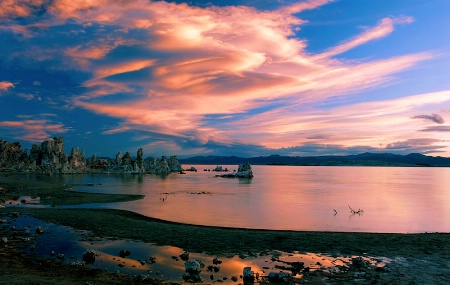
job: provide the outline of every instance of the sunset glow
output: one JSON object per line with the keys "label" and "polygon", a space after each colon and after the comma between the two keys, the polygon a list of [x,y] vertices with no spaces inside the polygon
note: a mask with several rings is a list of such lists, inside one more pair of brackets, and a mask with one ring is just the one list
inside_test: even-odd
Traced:
{"label": "sunset glow", "polygon": [[364,152],[421,153],[436,156],[450,156],[450,34],[449,1],[386,0],[232,1],[196,1],[192,2],[135,0],[129,1],[45,0],[7,1],[0,12],[0,139],[22,142],[25,146],[56,136],[63,136],[68,147],[80,146],[89,154],[112,156],[120,150],[134,152],[142,146],[146,155],[234,155],[238,156],[352,154]]}

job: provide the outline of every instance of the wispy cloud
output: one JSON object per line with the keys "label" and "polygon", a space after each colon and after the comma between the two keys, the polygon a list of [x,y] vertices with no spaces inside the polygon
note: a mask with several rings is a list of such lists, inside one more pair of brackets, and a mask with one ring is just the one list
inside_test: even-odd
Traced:
{"label": "wispy cloud", "polygon": [[291,14],[299,13],[305,10],[310,10],[335,1],[336,0],[311,0],[307,1],[304,1],[292,4],[286,7],[282,8],[281,7],[281,11],[286,13]]}
{"label": "wispy cloud", "polygon": [[373,40],[381,38],[386,36],[393,32],[395,24],[410,24],[415,20],[411,17],[403,17],[393,18],[384,18],[380,21],[378,25],[372,28],[368,28],[360,35],[356,36],[356,37],[337,46],[331,48],[325,52],[316,56],[316,58],[328,58],[345,52],[356,47],[364,44]]}
{"label": "wispy cloud", "polygon": [[0,128],[5,136],[26,141],[35,142],[41,142],[50,138],[56,134],[62,134],[67,132],[70,129],[66,127],[61,123],[57,123],[45,118],[49,116],[44,114],[39,118],[33,119],[28,116],[23,117],[19,120],[11,121],[0,121]]}
{"label": "wispy cloud", "polygon": [[425,132],[450,132],[450,126],[429,126],[425,128],[420,130],[420,131]]}
{"label": "wispy cloud", "polygon": [[[424,134],[418,128],[416,121],[411,120],[411,114],[432,110],[439,110],[443,106],[450,105],[450,91],[421,94],[394,99],[361,103],[324,109],[310,108],[300,108],[290,106],[253,115],[248,115],[239,122],[220,123],[221,130],[226,129],[228,136],[238,139],[241,133],[246,133],[245,139],[249,142],[257,143],[268,148],[276,149],[285,147],[287,141],[294,147],[312,144],[329,144],[345,146],[349,148],[383,149],[389,144],[392,149],[393,142],[402,141],[406,138],[416,140],[417,143],[422,141]],[[444,148],[448,145],[441,140],[432,140],[436,145],[423,145],[432,149]],[[447,128],[442,126],[439,130],[443,131]],[[434,128],[426,128],[430,130]]]}
{"label": "wispy cloud", "polygon": [[430,121],[438,124],[442,124],[446,122],[445,121],[439,114],[434,114],[430,115],[418,115],[413,117],[413,118],[418,119],[422,119]]}
{"label": "wispy cloud", "polygon": [[429,138],[424,138],[420,139],[408,139],[408,140],[391,143],[384,148],[389,151],[400,151],[409,153],[412,152],[424,153],[437,152],[444,147],[435,144],[439,143],[447,142],[444,140]]}
{"label": "wispy cloud", "polygon": [[[379,22],[319,54],[306,52],[307,40],[296,37],[296,32],[305,22],[298,13],[334,2],[329,0],[300,1],[277,10],[263,11],[243,6],[209,6],[204,8],[164,1],[109,1],[35,0],[25,4],[8,1],[9,5],[0,15],[6,19],[7,25],[0,26],[15,34],[17,25],[28,31],[28,38],[19,39],[30,44],[29,48],[12,52],[11,58],[50,64],[52,68],[75,71],[83,74],[83,94],[68,95],[66,100],[78,108],[102,115],[118,119],[119,123],[104,130],[103,134],[116,135],[122,132],[133,132],[141,137],[154,137],[171,143],[171,148],[175,150],[187,145],[193,150],[205,150],[207,146],[222,147],[249,145],[259,150],[280,149],[294,153],[309,147],[319,150],[323,144],[343,151],[348,147],[367,149],[399,146],[402,141],[421,143],[425,130],[432,130],[428,123],[446,123],[438,105],[448,104],[449,91],[383,101],[361,97],[359,101],[373,102],[330,108],[313,107],[312,103],[331,104],[336,99],[366,91],[395,82],[396,74],[409,70],[421,62],[434,58],[435,54],[428,51],[385,58],[344,60],[344,52],[393,34],[398,25],[413,23],[414,19],[407,16],[382,18]],[[68,131],[63,125],[46,120],[29,120],[29,130],[23,120],[3,122],[2,128],[15,128],[35,134],[38,140],[48,135],[52,127],[56,133]],[[51,34],[55,43],[50,47],[40,43],[47,33]],[[0,91],[15,87],[11,82],[0,82]],[[441,147],[442,142],[434,140],[423,147]],[[33,15],[23,25],[15,18]],[[159,140],[149,142],[149,147],[159,147]]]}

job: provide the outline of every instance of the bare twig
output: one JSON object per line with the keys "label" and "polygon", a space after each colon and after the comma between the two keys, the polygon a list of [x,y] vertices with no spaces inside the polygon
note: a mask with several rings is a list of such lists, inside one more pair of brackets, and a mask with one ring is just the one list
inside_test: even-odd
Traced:
{"label": "bare twig", "polygon": [[363,213],[364,211],[361,209],[356,210],[358,211],[353,210],[348,204],[348,206],[352,214],[359,214],[359,215]]}

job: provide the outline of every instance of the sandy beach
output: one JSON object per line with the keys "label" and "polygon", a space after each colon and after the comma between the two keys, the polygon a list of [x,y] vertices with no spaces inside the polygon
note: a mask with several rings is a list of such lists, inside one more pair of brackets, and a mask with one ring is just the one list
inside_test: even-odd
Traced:
{"label": "sandy beach", "polygon": [[[77,233],[83,231],[91,238],[115,240],[134,240],[158,246],[173,246],[192,253],[200,253],[226,260],[231,257],[238,258],[245,262],[250,257],[269,256],[273,251],[323,254],[327,256],[357,258],[382,258],[390,261],[382,266],[365,262],[361,264],[352,261],[344,270],[335,271],[323,270],[310,271],[305,269],[298,271],[296,277],[285,282],[301,284],[450,284],[450,233],[395,234],[319,232],[275,231],[197,226],[175,223],[150,218],[126,211],[101,209],[63,209],[55,207],[43,208],[4,205],[8,201],[22,196],[39,197],[42,204],[49,205],[77,204],[89,201],[97,203],[101,202],[124,201],[142,198],[138,196],[128,195],[88,194],[68,191],[66,186],[31,182],[24,176],[3,173],[0,177],[1,197],[4,206],[0,210],[2,244],[0,248],[0,284],[156,284],[165,283],[169,284],[189,282],[181,278],[177,281],[160,279],[88,268],[80,265],[76,266],[62,262],[56,258],[46,258],[29,253],[36,235],[33,231],[28,239],[16,228],[12,228],[11,224],[16,217],[31,217],[47,223],[69,227]],[[266,283],[275,281],[261,276],[254,283]],[[243,279],[239,276],[238,281],[222,280],[242,285]],[[220,282],[216,280],[203,280],[203,284]]]}

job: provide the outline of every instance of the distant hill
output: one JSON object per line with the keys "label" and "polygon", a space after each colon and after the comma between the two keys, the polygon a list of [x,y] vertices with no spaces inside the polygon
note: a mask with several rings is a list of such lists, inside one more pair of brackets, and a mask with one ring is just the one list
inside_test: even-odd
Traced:
{"label": "distant hill", "polygon": [[283,156],[277,155],[254,157],[248,158],[232,156],[197,156],[178,160],[182,164],[196,164],[219,165],[229,165],[240,164],[248,162],[253,165],[287,165],[310,166],[402,166],[445,167],[450,167],[450,158],[427,156],[422,154],[414,153],[406,155],[400,155],[388,153],[363,153],[358,155],[336,156],[311,156],[307,157],[293,156]]}

